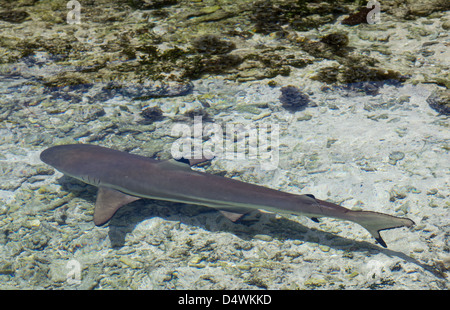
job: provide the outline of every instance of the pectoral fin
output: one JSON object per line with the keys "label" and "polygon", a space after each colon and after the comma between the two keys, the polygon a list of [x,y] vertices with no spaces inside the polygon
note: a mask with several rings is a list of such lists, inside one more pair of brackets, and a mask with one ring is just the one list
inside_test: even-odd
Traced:
{"label": "pectoral fin", "polygon": [[117,210],[122,206],[142,198],[125,194],[119,191],[109,188],[103,187],[99,187],[94,214],[94,223],[98,226],[103,224],[110,220]]}

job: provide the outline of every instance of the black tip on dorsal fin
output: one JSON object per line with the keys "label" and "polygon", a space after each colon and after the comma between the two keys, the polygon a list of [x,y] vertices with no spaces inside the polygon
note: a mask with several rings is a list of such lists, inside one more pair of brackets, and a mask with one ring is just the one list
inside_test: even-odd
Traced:
{"label": "black tip on dorsal fin", "polygon": [[178,162],[183,163],[189,165],[191,165],[189,160],[183,157],[182,158],[176,159],[174,159]]}
{"label": "black tip on dorsal fin", "polygon": [[317,223],[321,223],[320,222],[317,218],[313,217],[311,217],[311,220]]}
{"label": "black tip on dorsal fin", "polygon": [[315,199],[315,196],[311,194],[304,194],[307,196],[311,198]]}
{"label": "black tip on dorsal fin", "polygon": [[203,157],[199,159],[194,158],[192,159],[188,159],[183,157],[179,159],[174,159],[178,162],[186,164],[190,166],[198,165],[198,164],[210,161],[212,158],[210,159]]}
{"label": "black tip on dorsal fin", "polygon": [[382,247],[387,248],[387,244],[385,242],[381,237],[381,235],[379,238],[375,238],[378,244],[379,243]]}

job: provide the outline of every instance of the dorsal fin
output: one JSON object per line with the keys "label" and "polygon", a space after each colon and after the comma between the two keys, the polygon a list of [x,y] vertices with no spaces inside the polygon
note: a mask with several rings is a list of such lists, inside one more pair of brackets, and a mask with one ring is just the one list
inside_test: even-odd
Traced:
{"label": "dorsal fin", "polygon": [[173,168],[191,170],[191,166],[199,164],[211,160],[204,157],[200,159],[188,159],[184,158],[176,159],[171,159],[159,162],[159,166],[160,165],[168,169],[175,169]]}
{"label": "dorsal fin", "polygon": [[190,165],[187,163],[173,159],[168,159],[170,160],[161,161],[161,162],[157,164],[166,169],[176,169],[191,170]]}
{"label": "dorsal fin", "polygon": [[94,214],[94,223],[98,226],[103,224],[110,220],[117,210],[122,206],[142,198],[125,194],[119,191],[109,188],[103,187],[99,187]]}
{"label": "dorsal fin", "polygon": [[193,158],[189,159],[182,157],[179,159],[174,159],[175,161],[191,166],[198,165],[198,164],[206,162],[211,161],[212,158],[208,158],[204,156],[200,158]]}

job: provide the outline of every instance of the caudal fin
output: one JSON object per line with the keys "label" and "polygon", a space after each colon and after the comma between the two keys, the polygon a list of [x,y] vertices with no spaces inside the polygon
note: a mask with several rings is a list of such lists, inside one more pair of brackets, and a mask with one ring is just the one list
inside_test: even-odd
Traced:
{"label": "caudal fin", "polygon": [[351,220],[357,223],[363,227],[370,232],[370,233],[382,247],[388,248],[380,234],[380,231],[385,230],[402,227],[410,227],[416,224],[410,219],[406,218],[402,218],[381,213],[369,211],[351,211]]}

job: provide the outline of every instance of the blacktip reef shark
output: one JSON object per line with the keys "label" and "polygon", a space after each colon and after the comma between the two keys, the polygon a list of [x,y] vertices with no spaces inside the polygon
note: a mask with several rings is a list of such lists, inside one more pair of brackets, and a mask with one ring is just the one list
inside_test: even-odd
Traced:
{"label": "blacktip reef shark", "polygon": [[111,219],[117,210],[124,205],[142,198],[154,199],[206,206],[219,210],[228,218],[234,222],[238,220],[243,215],[255,210],[266,212],[302,215],[309,217],[316,222],[319,217],[328,217],[355,222],[368,230],[381,246],[387,247],[379,232],[383,230],[401,227],[410,227],[414,225],[413,220],[370,211],[353,211],[327,201],[320,200],[309,194],[299,195],[280,191],[220,176],[192,170],[189,164],[183,161],[169,160],[161,161],[108,148],[88,144],[56,145],[41,152],[40,159],[66,175],[70,176],[99,188],[93,217],[95,225],[102,225]]}

